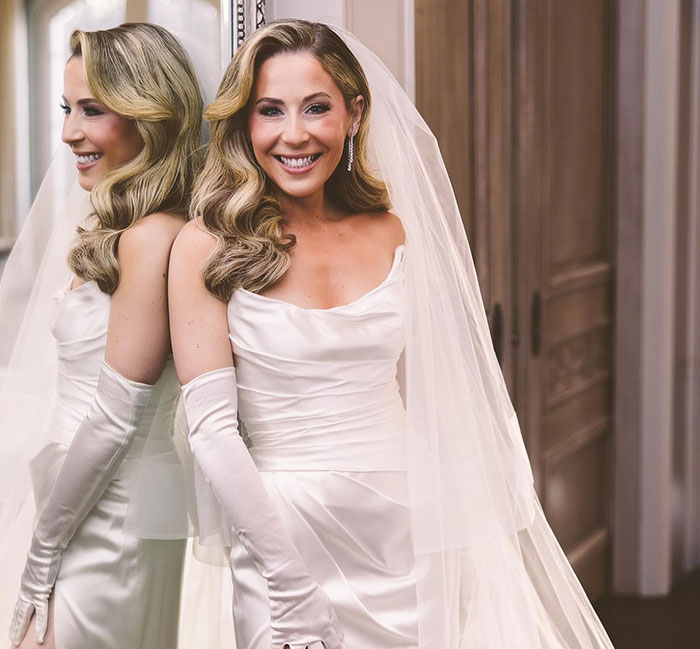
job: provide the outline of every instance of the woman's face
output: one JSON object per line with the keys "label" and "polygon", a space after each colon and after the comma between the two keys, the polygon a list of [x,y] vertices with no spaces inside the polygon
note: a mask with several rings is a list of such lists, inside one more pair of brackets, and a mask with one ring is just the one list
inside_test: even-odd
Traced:
{"label": "woman's face", "polygon": [[107,172],[122,166],[133,159],[142,149],[144,144],[134,121],[125,118],[108,109],[93,97],[87,85],[82,57],[73,57],[67,63],[64,76],[63,108],[65,116],[62,134],[63,141],[68,144],[77,158],[77,168],[79,172],[79,182],[82,188],[89,191]]}
{"label": "woman's face", "polygon": [[264,62],[259,69],[251,97],[251,106],[248,126],[255,157],[267,175],[283,193],[295,198],[307,198],[321,191],[343,156],[345,139],[353,127],[356,131],[364,104],[362,96],[355,98],[352,117],[348,112],[342,94],[332,78],[313,55],[308,53],[278,54]]}

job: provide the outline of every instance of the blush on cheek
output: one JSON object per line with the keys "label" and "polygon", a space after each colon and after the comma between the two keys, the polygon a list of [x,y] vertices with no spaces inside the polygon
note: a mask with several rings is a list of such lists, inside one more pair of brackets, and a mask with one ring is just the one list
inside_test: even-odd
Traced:
{"label": "blush on cheek", "polygon": [[274,145],[277,140],[278,136],[277,128],[253,117],[249,122],[249,134],[256,155],[263,153],[267,149]]}
{"label": "blush on cheek", "polygon": [[114,114],[107,114],[102,125],[104,136],[104,148],[103,153],[113,166],[121,166],[136,157],[143,147],[143,141],[134,122]]}
{"label": "blush on cheek", "polygon": [[131,125],[129,121],[118,115],[111,114],[107,114],[103,123],[105,134],[105,138],[108,138],[116,140],[128,138],[131,133]]}

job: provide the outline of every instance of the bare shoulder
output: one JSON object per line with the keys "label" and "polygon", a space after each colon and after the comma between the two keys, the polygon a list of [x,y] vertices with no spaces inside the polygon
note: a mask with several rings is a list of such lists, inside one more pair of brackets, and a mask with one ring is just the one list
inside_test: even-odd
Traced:
{"label": "bare shoulder", "polygon": [[193,262],[202,261],[210,255],[216,244],[216,237],[204,228],[203,224],[198,220],[191,220],[179,232],[173,246],[172,256],[174,260]]}
{"label": "bare shoulder", "polygon": [[376,213],[372,215],[373,219],[381,229],[382,234],[387,240],[393,248],[404,244],[406,239],[405,231],[400,218],[396,215],[388,211]]}
{"label": "bare shoulder", "polygon": [[153,257],[167,257],[175,239],[186,222],[183,217],[168,213],[154,213],[140,219],[121,234],[118,247],[119,259],[145,255]]}

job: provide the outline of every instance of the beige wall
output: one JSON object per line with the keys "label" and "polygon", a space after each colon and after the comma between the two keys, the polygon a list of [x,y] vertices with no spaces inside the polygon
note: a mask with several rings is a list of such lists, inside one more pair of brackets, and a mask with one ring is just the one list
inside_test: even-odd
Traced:
{"label": "beige wall", "polygon": [[7,248],[16,234],[20,214],[24,214],[28,208],[28,129],[26,117],[28,109],[26,72],[26,29],[22,0],[7,0],[0,4],[0,111],[3,126],[0,141],[0,252]]}

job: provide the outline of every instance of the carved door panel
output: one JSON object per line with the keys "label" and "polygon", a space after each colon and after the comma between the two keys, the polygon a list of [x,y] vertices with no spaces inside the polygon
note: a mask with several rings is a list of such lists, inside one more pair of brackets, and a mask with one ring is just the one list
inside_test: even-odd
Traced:
{"label": "carved door panel", "polygon": [[469,0],[416,0],[416,104],[437,136],[457,195],[471,244],[497,353],[520,419],[543,504],[553,528],[592,598],[607,590],[609,530],[607,518],[610,484],[612,292],[610,181],[612,50],[610,46],[612,0]]}

